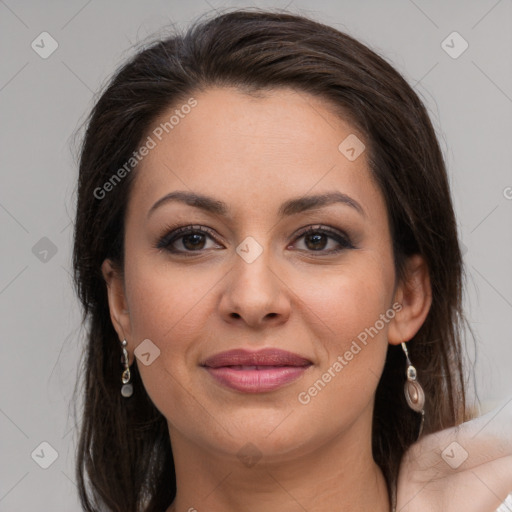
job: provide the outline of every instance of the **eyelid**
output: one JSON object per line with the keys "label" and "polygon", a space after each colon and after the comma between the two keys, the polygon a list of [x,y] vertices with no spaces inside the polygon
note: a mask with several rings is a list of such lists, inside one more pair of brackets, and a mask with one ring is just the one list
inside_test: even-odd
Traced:
{"label": "eyelid", "polygon": [[339,236],[344,238],[349,242],[350,238],[348,234],[341,230],[334,228],[321,224],[313,224],[300,229],[294,236],[297,238],[309,233],[310,232],[324,232]]}
{"label": "eyelid", "polygon": [[324,225],[320,224],[314,224],[301,229],[299,232],[294,235],[294,244],[301,238],[310,233],[316,233],[327,234],[330,238],[335,240],[341,247],[341,248],[328,251],[306,251],[308,252],[328,255],[331,254],[335,254],[347,249],[354,249],[356,248],[348,234],[342,230]]}
{"label": "eyelid", "polygon": [[[200,232],[204,234],[209,235],[212,239],[216,240],[217,236],[215,232],[211,229],[205,226],[201,225],[193,224],[195,225],[171,226],[167,226],[165,229],[165,235],[159,238],[155,247],[159,249],[165,249],[173,242],[192,232]],[[184,252],[182,251],[176,251],[179,252]]]}

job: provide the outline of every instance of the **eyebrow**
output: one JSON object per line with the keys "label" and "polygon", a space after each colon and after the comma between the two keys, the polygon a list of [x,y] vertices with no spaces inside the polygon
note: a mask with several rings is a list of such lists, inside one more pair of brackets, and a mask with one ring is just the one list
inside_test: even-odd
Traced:
{"label": "eyebrow", "polygon": [[[304,196],[290,199],[283,203],[279,209],[278,214],[280,218],[285,217],[311,210],[318,209],[332,204],[339,203],[344,204],[354,209],[364,217],[366,217],[365,213],[362,207],[356,200],[345,194],[336,191],[321,194]],[[230,211],[228,205],[224,202],[208,196],[196,193],[184,191],[174,191],[160,198],[149,210],[147,216],[148,217],[159,207],[170,202],[180,202],[203,210],[216,215],[228,217]]]}

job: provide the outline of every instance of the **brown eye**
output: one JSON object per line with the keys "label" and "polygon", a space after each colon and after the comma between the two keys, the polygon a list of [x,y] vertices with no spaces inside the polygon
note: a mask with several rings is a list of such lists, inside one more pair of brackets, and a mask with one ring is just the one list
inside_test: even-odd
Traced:
{"label": "brown eye", "polygon": [[[156,247],[160,249],[164,249],[170,253],[177,254],[189,255],[195,252],[199,253],[204,250],[214,248],[223,248],[219,245],[207,247],[208,239],[215,242],[215,238],[211,231],[201,226],[186,226],[172,230],[167,234],[157,243]],[[315,252],[321,255],[326,255],[340,252],[343,250],[355,248],[347,235],[332,229],[324,227],[313,227],[306,228],[296,239],[296,243],[299,239],[304,239],[304,248],[298,249],[307,252]]]}
{"label": "brown eye", "polygon": [[171,231],[167,234],[157,243],[156,247],[160,249],[164,249],[172,253],[183,254],[202,251],[213,247],[206,247],[209,238],[213,242],[214,238],[211,232],[205,228],[200,226],[185,226]]}
{"label": "brown eye", "polygon": [[315,250],[324,249],[328,241],[328,237],[323,233],[319,234],[309,234],[305,236],[306,245],[310,249]]}
{"label": "brown eye", "polygon": [[[337,231],[323,227],[322,228],[313,226],[306,229],[296,240],[304,239],[305,251],[310,252],[318,252],[324,254],[330,254],[339,252],[346,249],[355,248],[347,236]],[[331,249],[325,249],[331,244]]]}
{"label": "brown eye", "polygon": [[204,245],[205,241],[205,235],[203,234],[194,233],[187,235],[181,237],[183,246],[189,250],[193,250],[202,249]]}

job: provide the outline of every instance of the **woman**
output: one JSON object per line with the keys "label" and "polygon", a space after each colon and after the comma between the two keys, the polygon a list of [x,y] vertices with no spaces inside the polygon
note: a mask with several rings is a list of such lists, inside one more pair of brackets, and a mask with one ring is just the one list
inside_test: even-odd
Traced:
{"label": "woman", "polygon": [[382,58],[346,34],[301,16],[255,11],[235,11],[194,25],[186,34],[159,41],[137,54],[114,77],[91,112],[81,154],[74,250],[75,281],[88,323],[87,352],[83,367],[85,398],[77,465],[80,495],[84,511],[197,511],[454,510],[495,510],[512,488],[510,440],[502,434],[491,443],[484,434],[471,444],[474,455],[484,446],[488,490],[459,507],[472,491],[455,501],[445,485],[459,484],[465,468],[478,477],[473,457],[464,465],[462,422],[468,420],[461,358],[463,270],[445,164],[426,110],[406,81]]}

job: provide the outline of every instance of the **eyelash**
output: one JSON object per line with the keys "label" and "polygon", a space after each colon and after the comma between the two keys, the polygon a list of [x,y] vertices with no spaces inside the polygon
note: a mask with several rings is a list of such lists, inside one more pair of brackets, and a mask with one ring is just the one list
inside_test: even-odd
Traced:
{"label": "eyelash", "polygon": [[[202,226],[196,226],[190,225],[176,228],[169,226],[167,228],[168,233],[165,235],[156,243],[155,248],[160,249],[164,249],[173,254],[191,257],[195,255],[192,253],[200,253],[203,249],[194,251],[190,250],[177,250],[170,247],[173,243],[187,235],[196,234],[201,233],[215,239],[214,231]],[[332,249],[327,251],[321,249],[317,251],[313,250],[306,250],[306,252],[315,253],[321,253],[329,255],[338,253],[344,250],[357,248],[351,242],[348,236],[335,230],[326,227],[314,226],[309,226],[299,232],[295,239],[294,243],[301,238],[312,233],[325,235],[339,243],[341,247],[336,249]]]}

